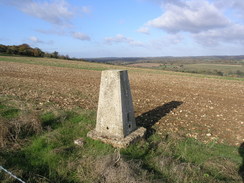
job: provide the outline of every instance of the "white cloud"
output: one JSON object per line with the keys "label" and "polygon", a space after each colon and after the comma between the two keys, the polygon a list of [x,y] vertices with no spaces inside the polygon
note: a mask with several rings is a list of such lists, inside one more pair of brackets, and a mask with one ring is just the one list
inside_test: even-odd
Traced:
{"label": "white cloud", "polygon": [[215,0],[215,2],[213,2],[217,5],[216,6],[223,8],[233,8],[240,9],[244,9],[244,1],[242,0],[235,0],[227,1],[219,0]]}
{"label": "white cloud", "polygon": [[29,40],[33,43],[42,43],[44,41],[39,40],[37,37],[33,36],[32,36],[28,38],[30,39]]}
{"label": "white cloud", "polygon": [[129,39],[125,37],[125,36],[121,34],[117,34],[116,36],[112,37],[107,37],[105,38],[105,42],[111,44],[112,43],[127,42],[129,41]]}
{"label": "white cloud", "polygon": [[144,2],[145,1],[155,3],[161,5],[161,4],[172,3],[176,3],[182,1],[180,0],[137,0],[140,2]]}
{"label": "white cloud", "polygon": [[232,43],[244,45],[244,25],[232,24],[234,25],[221,29],[216,29],[210,30],[196,34],[193,35],[193,36],[199,44],[201,44],[205,46],[216,46],[221,43]]}
{"label": "white cloud", "polygon": [[92,39],[87,35],[83,33],[79,32],[73,32],[72,34],[73,38],[74,38],[84,41],[86,41],[84,40],[88,41]]}
{"label": "white cloud", "polygon": [[91,13],[91,11],[90,7],[86,6],[83,6],[81,9],[82,12],[87,14]]}
{"label": "white cloud", "polygon": [[50,35],[48,34],[60,35],[60,36],[68,34],[63,30],[57,29],[46,29],[48,30],[42,29],[36,29],[35,31],[40,33]]}
{"label": "white cloud", "polygon": [[243,13],[244,9],[244,1],[242,0],[235,0],[227,1],[219,0],[215,0],[215,6],[222,9],[222,11],[224,11],[228,12],[228,16],[232,16],[233,17],[239,21],[241,20],[243,23],[244,15]]}
{"label": "white cloud", "polygon": [[130,40],[128,43],[129,45],[134,46],[141,47],[145,47],[144,43],[140,42],[142,41]]}
{"label": "white cloud", "polygon": [[147,25],[165,30],[172,33],[174,32],[178,32],[182,31],[194,33],[215,28],[219,28],[227,26],[229,23],[228,19],[212,4],[207,1],[201,0],[197,1],[191,0],[184,1],[180,1],[180,3],[174,3],[176,4],[169,3],[170,1],[164,5],[165,12],[159,17],[152,20],[147,23]]}
{"label": "white cloud", "polygon": [[132,46],[138,46],[142,47],[145,45],[142,42],[134,40],[134,39],[126,37],[125,36],[121,34],[117,34],[116,36],[112,37],[107,37],[104,39],[107,44],[120,43],[126,43]]}
{"label": "white cloud", "polygon": [[158,49],[165,49],[166,47],[169,48],[170,46],[174,46],[181,43],[184,39],[182,35],[180,34],[171,34],[167,35],[161,38],[154,40],[153,39],[150,43],[150,47],[152,47]]}
{"label": "white cloud", "polygon": [[20,0],[22,1],[16,0],[3,0],[3,3],[8,4],[14,6],[18,9],[25,13],[43,20],[48,22],[52,24],[65,26],[70,25],[71,25],[71,20],[74,14],[74,9],[69,3],[64,0],[56,1],[53,0],[49,1],[44,1],[24,0]]}
{"label": "white cloud", "polygon": [[137,32],[143,33],[144,34],[148,34],[146,35],[150,34],[149,29],[148,27],[142,27],[138,29],[137,28]]}
{"label": "white cloud", "polygon": [[60,0],[62,1],[48,2],[34,2],[34,1],[23,6],[21,8],[22,11],[28,14],[44,20],[50,23],[58,25],[66,25],[70,24],[70,20],[72,17],[74,13],[70,10],[69,5],[66,1]]}
{"label": "white cloud", "polygon": [[44,41],[41,40],[35,36],[30,36],[28,39],[28,43],[29,41],[32,46],[36,46],[38,44],[49,44],[47,45],[53,44],[53,41],[46,41],[48,42]]}
{"label": "white cloud", "polygon": [[183,36],[179,34],[175,34],[173,35],[167,35],[165,38],[165,42],[168,44],[177,44],[181,42],[182,42],[183,38]]}
{"label": "white cloud", "polygon": [[[243,47],[244,45],[244,1],[242,0],[222,1],[224,0],[201,0],[197,1],[193,0],[164,0],[160,1],[163,12],[162,15],[150,21],[144,25],[153,27],[158,28],[169,33],[168,35],[161,39],[152,41],[152,46],[157,47],[162,47],[169,44],[176,44],[180,42],[183,38],[178,35],[183,32],[187,32],[187,35],[182,34],[189,40],[192,40],[205,47],[213,47],[227,45],[232,45]],[[177,35],[179,36],[177,39]]]}

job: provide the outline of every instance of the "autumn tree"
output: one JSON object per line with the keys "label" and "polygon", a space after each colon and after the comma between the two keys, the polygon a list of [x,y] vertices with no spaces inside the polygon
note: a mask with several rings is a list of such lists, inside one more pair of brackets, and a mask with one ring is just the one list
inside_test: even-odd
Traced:
{"label": "autumn tree", "polygon": [[7,46],[0,44],[0,53],[6,53],[7,49]]}
{"label": "autumn tree", "polygon": [[58,58],[58,54],[60,54],[56,51],[55,50],[52,54],[53,59],[54,58]]}
{"label": "autumn tree", "polygon": [[39,57],[43,57],[45,53],[40,49],[38,48],[33,48],[31,47],[27,44],[16,45],[10,46],[6,46],[1,44],[0,47],[0,53],[3,53],[15,55],[32,56]]}

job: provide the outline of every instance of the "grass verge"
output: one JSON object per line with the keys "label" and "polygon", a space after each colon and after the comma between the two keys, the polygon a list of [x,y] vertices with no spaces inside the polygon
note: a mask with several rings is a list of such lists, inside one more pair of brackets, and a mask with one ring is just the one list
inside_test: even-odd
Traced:
{"label": "grass verge", "polygon": [[[188,138],[182,138],[170,135],[159,135],[156,133],[148,138],[119,151],[108,145],[91,139],[86,136],[87,132],[95,127],[95,119],[96,115],[95,111],[79,109],[75,109],[67,111],[41,111],[35,114],[36,120],[28,119],[30,116],[16,105],[9,105],[4,97],[5,103],[0,103],[1,124],[10,125],[8,131],[2,140],[11,142],[4,145],[0,149],[0,165],[9,170],[14,174],[22,179],[27,183],[62,183],[101,182],[105,183],[130,182],[140,182],[145,183],[154,182],[177,183],[187,183],[192,182],[203,183],[207,182],[212,183],[241,183],[242,179],[238,172],[243,171],[243,148],[220,144],[214,142],[207,144],[202,143],[194,139]],[[5,183],[15,182],[16,181],[4,172],[0,171],[0,182]],[[73,141],[79,138],[82,139],[83,145],[79,146],[75,145]],[[11,109],[16,109],[15,112],[5,113]]]}
{"label": "grass verge", "polygon": [[[10,150],[2,149],[0,153],[0,161],[2,165],[27,182],[81,182],[85,181],[92,182],[96,179],[92,172],[92,161],[97,158],[113,152],[113,148],[109,145],[104,144],[98,141],[94,141],[86,137],[87,132],[94,127],[94,112],[90,111],[79,111],[79,113],[72,111],[67,111],[65,112],[61,112],[57,115],[50,112],[41,114],[39,118],[45,130],[39,135],[30,136],[27,143],[19,150]],[[1,172],[0,177],[1,182],[10,182],[14,180]],[[84,145],[81,147],[75,145],[74,140],[82,137],[84,141]],[[84,166],[80,167],[80,163],[83,162]]]}
{"label": "grass verge", "polygon": [[242,159],[239,154],[237,147],[214,143],[204,144],[194,139],[190,138],[179,139],[174,137],[163,138],[155,134],[146,141],[129,147],[128,149],[123,149],[122,154],[128,159],[137,159],[142,161],[144,168],[153,173],[154,177],[153,180],[161,180],[162,182],[175,183],[185,183],[194,182],[203,183],[207,182],[211,183],[220,182],[242,182],[238,172]]}

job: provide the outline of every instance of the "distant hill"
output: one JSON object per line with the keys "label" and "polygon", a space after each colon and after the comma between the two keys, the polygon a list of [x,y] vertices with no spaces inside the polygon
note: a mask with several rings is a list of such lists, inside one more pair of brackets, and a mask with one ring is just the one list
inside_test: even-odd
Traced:
{"label": "distant hill", "polygon": [[85,58],[84,60],[91,62],[100,62],[112,64],[121,65],[125,65],[139,63],[163,63],[161,64],[168,63],[183,63],[187,64],[200,63],[206,63],[204,62],[213,63],[219,63],[232,64],[239,63],[244,60],[244,55],[239,55],[235,56],[199,56],[179,57],[174,57],[170,56],[162,57],[113,57],[93,58]]}

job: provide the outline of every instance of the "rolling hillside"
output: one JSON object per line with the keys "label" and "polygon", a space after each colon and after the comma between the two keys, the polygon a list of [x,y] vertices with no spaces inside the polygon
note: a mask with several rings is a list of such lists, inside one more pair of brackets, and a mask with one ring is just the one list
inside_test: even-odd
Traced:
{"label": "rolling hillside", "polygon": [[[0,86],[1,118],[1,126],[2,130],[0,140],[1,145],[0,162],[12,170],[17,170],[12,165],[3,160],[6,148],[10,151],[21,150],[26,143],[25,138],[29,139],[19,131],[18,136],[8,137],[11,132],[9,128],[22,130],[23,127],[17,125],[16,119],[23,122],[30,130],[28,135],[50,133],[57,128],[51,124],[56,120],[47,121],[45,125],[41,127],[39,122],[53,115],[58,117],[61,111],[77,111],[81,110],[90,111],[96,111],[98,96],[101,71],[105,69],[125,69],[129,70],[129,75],[137,125],[146,127],[148,131],[147,137],[150,139],[152,135],[160,139],[164,139],[169,136],[180,141],[189,138],[203,144],[225,144],[229,147],[236,149],[244,142],[244,117],[243,113],[244,109],[244,84],[243,80],[228,80],[225,78],[193,74],[188,74],[157,70],[119,66],[104,64],[71,61],[54,59],[23,57],[10,57],[0,56]],[[237,172],[231,173],[222,179],[210,179],[217,175],[211,175],[205,171],[205,178],[197,181],[220,182],[242,182]],[[147,170],[150,173],[154,172],[154,176],[153,180],[161,179],[170,182],[178,182],[155,170],[151,172],[149,166]],[[18,117],[8,116],[5,110],[6,106],[15,109],[12,113],[23,117]],[[241,159],[237,151],[231,150],[238,158],[236,168],[240,165]],[[94,123],[82,128],[89,130],[93,128]],[[26,177],[28,174],[15,171],[21,176]],[[114,151],[109,147],[105,154]],[[132,157],[132,155],[126,150],[125,155]],[[186,182],[192,179],[189,173]],[[70,182],[59,177],[61,182]],[[184,157],[181,154],[180,157],[176,157],[177,161]],[[222,171],[220,166],[217,173]],[[70,118],[64,117],[64,121]],[[141,152],[145,150],[143,145]],[[93,122],[95,114],[92,115]],[[194,167],[198,163],[193,163]],[[194,180],[197,178],[192,175]],[[26,141],[30,143],[30,139]],[[61,148],[60,152],[64,152]],[[58,121],[63,117],[61,116]]]}

